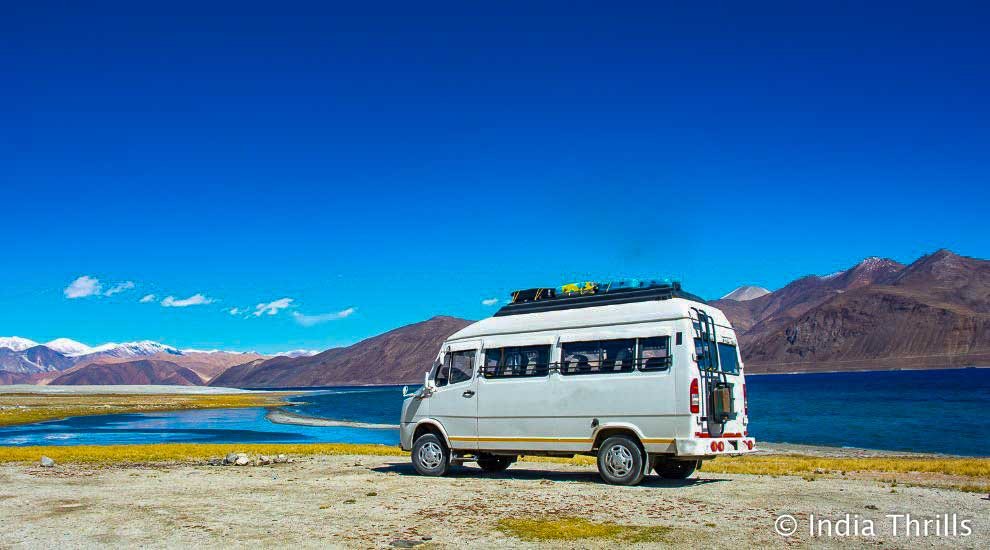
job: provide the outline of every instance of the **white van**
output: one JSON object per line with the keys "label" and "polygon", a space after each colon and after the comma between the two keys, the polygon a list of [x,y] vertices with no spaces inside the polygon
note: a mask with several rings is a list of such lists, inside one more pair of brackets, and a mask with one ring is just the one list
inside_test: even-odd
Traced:
{"label": "white van", "polygon": [[569,456],[580,454],[597,456],[600,476],[610,484],[635,485],[651,470],[666,478],[687,478],[707,458],[753,452],[756,440],[749,436],[744,371],[734,330],[722,312],[680,289],[679,283],[610,287],[588,283],[555,288],[513,292],[513,301],[490,318],[475,323],[452,335],[444,344],[422,388],[404,400],[401,419],[401,447],[411,451],[415,469],[423,475],[445,475],[451,463],[476,462],[486,473],[506,470],[520,455]]}

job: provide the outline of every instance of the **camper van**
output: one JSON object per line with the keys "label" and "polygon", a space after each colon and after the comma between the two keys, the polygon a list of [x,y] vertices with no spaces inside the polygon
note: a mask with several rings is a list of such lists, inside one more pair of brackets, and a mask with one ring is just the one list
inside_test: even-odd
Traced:
{"label": "camper van", "polygon": [[637,282],[612,284],[585,283],[519,291],[495,315],[460,330],[444,342],[421,388],[406,397],[401,411],[401,447],[411,452],[413,465],[421,475],[443,476],[452,464],[475,463],[485,472],[501,472],[523,455],[569,457],[579,454],[596,456],[599,473],[606,483],[635,486],[651,471],[664,478],[686,479],[708,458],[754,452],[755,440],[749,436],[745,378],[736,335],[724,313],[682,290],[679,283]]}

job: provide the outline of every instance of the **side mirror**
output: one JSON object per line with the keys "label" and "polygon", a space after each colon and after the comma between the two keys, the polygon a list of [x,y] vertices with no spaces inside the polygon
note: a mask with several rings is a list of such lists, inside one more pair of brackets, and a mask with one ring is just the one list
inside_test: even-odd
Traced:
{"label": "side mirror", "polygon": [[419,393],[419,395],[422,399],[428,397],[434,393],[435,387],[429,380],[429,371],[427,371],[424,376],[424,383],[422,388]]}
{"label": "side mirror", "polygon": [[404,399],[410,395],[408,391],[408,385],[404,385],[402,389],[402,395]]}

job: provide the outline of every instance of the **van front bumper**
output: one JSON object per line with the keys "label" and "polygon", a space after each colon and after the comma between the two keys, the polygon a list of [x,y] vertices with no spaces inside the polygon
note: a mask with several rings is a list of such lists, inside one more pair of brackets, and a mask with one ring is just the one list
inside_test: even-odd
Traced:
{"label": "van front bumper", "polygon": [[714,457],[724,455],[739,455],[752,453],[757,450],[755,438],[749,437],[712,437],[708,438],[679,438],[675,440],[677,456],[694,457]]}

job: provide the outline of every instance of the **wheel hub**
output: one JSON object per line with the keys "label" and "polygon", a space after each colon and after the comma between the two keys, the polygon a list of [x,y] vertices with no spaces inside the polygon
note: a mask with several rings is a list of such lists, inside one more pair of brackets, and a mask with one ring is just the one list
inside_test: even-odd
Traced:
{"label": "wheel hub", "polygon": [[430,470],[434,469],[441,465],[443,458],[443,451],[437,443],[430,441],[421,446],[418,452],[417,457],[421,465]]}
{"label": "wheel hub", "polygon": [[614,445],[606,452],[604,463],[610,474],[620,478],[628,475],[632,470],[634,463],[633,455],[626,446],[618,445]]}

